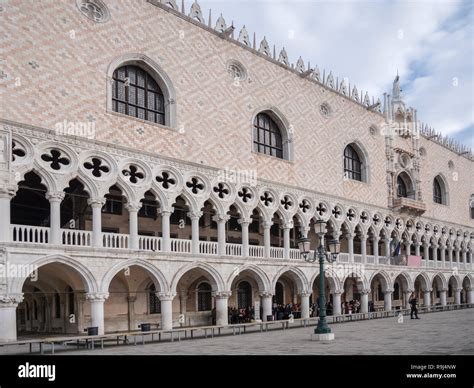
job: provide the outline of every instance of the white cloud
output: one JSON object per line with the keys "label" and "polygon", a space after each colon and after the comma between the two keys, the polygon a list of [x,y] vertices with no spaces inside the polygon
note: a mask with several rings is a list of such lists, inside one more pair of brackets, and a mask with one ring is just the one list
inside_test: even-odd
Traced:
{"label": "white cloud", "polygon": [[[418,109],[418,118],[445,134],[453,134],[474,125],[473,110],[474,102],[472,72],[474,67],[473,56],[472,8],[469,2],[451,1],[405,1],[401,2],[345,1],[199,1],[206,15],[208,7],[213,9],[215,19],[221,11],[228,23],[233,19],[238,32],[244,23],[250,33],[257,32],[257,48],[264,34],[271,46],[276,43],[277,53],[284,45],[293,63],[301,55],[307,64],[308,60],[313,65],[318,64],[320,69],[332,70],[334,76],[348,77],[350,82],[377,98],[385,91],[391,91],[391,84],[398,68],[407,103]],[[459,80],[457,86],[452,85],[455,77]],[[290,40],[290,30],[294,35]]]}

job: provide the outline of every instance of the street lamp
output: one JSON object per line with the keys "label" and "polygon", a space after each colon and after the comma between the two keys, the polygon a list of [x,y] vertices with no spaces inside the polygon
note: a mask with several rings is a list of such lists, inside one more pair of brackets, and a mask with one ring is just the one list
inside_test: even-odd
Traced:
{"label": "street lamp", "polygon": [[324,275],[324,267],[325,259],[330,263],[335,262],[340,251],[340,242],[334,239],[329,242],[329,253],[322,244],[322,241],[326,232],[326,222],[322,220],[317,220],[315,224],[315,231],[319,238],[319,246],[314,250],[314,255],[310,255],[310,240],[307,238],[301,238],[298,242],[298,249],[306,262],[313,263],[319,258],[320,272],[320,288],[319,301],[320,311],[318,324],[315,330],[315,334],[327,334],[332,332],[326,321],[326,305],[325,298]]}

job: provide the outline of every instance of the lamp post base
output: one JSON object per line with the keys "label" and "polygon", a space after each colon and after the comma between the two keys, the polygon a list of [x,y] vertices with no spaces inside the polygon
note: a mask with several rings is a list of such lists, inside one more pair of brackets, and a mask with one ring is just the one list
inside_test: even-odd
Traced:
{"label": "lamp post base", "polygon": [[331,341],[335,339],[335,337],[334,333],[326,333],[324,334],[311,334],[311,340],[313,341],[326,342]]}

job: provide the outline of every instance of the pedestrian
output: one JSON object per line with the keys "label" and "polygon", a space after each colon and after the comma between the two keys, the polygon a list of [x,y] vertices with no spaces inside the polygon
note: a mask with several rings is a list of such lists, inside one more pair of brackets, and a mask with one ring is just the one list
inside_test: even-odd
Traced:
{"label": "pedestrian", "polygon": [[[415,292],[413,292],[410,297],[409,300],[409,302],[411,306],[411,315],[410,313],[411,319],[420,319],[418,316],[417,302],[417,298],[416,297]],[[415,315],[415,318],[412,316]]]}

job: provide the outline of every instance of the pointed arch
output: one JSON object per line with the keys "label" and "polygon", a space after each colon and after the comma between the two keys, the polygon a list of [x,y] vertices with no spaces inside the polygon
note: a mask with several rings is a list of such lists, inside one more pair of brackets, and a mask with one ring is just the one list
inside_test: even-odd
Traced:
{"label": "pointed arch", "polygon": [[271,290],[271,282],[269,278],[265,272],[261,268],[256,265],[252,264],[245,264],[236,268],[229,277],[227,281],[227,290],[232,290],[232,284],[234,281],[242,272],[247,271],[252,273],[255,277],[255,279],[261,292]]}
{"label": "pointed arch", "polygon": [[303,271],[299,268],[294,266],[287,266],[280,268],[274,277],[272,281],[271,290],[276,290],[276,284],[281,276],[285,274],[290,274],[291,278],[296,282],[298,292],[301,293],[301,292],[309,289],[308,285],[308,281],[306,276]]}
{"label": "pointed arch", "polygon": [[[58,263],[66,266],[79,274],[85,287],[86,291],[90,293],[98,291],[98,283],[93,273],[82,263],[68,256],[59,254],[52,255],[49,255],[27,264],[34,268],[40,268],[48,264],[53,264]],[[9,284],[9,290],[13,293],[21,293],[24,283],[27,278],[17,277]]]}
{"label": "pointed arch", "polygon": [[158,289],[162,292],[169,292],[169,286],[167,281],[165,277],[160,270],[148,261],[141,259],[129,259],[125,261],[121,261],[109,268],[102,278],[100,284],[100,291],[106,293],[108,292],[109,286],[112,280],[120,271],[130,267],[135,266],[139,267],[143,269],[149,274],[153,281],[158,291]]}
{"label": "pointed arch", "polygon": [[190,271],[194,269],[199,269],[207,273],[210,277],[210,281],[213,291],[219,292],[226,291],[225,287],[225,283],[221,275],[214,267],[209,264],[203,262],[199,262],[195,261],[184,266],[179,269],[173,277],[170,287],[170,291],[175,293],[179,282],[183,275]]}

